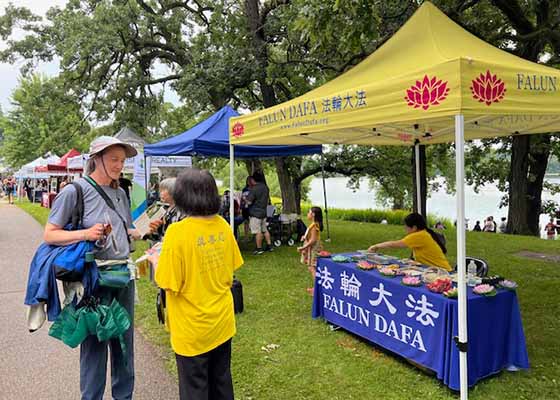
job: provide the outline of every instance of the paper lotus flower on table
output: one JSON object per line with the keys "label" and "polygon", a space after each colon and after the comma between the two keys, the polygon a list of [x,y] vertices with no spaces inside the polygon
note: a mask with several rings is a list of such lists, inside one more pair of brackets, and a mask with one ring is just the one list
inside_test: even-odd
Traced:
{"label": "paper lotus flower on table", "polygon": [[376,267],[375,265],[365,260],[360,260],[362,261],[357,262],[357,267],[363,270],[368,270],[375,269]]}
{"label": "paper lotus flower on table", "polygon": [[319,251],[317,255],[320,257],[326,258],[331,256],[331,253],[327,251],[323,250],[324,251]]}
{"label": "paper lotus flower on table", "polygon": [[359,254],[355,254],[351,256],[352,261],[357,262],[361,261],[366,259],[366,256],[364,255]]}
{"label": "paper lotus flower on table", "polygon": [[458,289],[456,288],[452,288],[448,290],[443,292],[444,295],[449,298],[457,298],[458,296]]}
{"label": "paper lotus flower on table", "polygon": [[398,271],[396,269],[385,267],[379,269],[379,273],[382,275],[389,277],[395,277],[398,273]]}
{"label": "paper lotus flower on table", "polygon": [[347,263],[351,261],[351,258],[343,255],[336,255],[331,257],[332,261],[340,263]]}
{"label": "paper lotus flower on table", "polygon": [[508,280],[504,280],[499,283],[499,286],[504,289],[511,290],[515,290],[518,286],[516,282]]}
{"label": "paper lotus flower on table", "polygon": [[473,293],[484,296],[492,296],[496,294],[496,292],[494,286],[487,284],[479,284],[473,288]]}
{"label": "paper lotus flower on table", "polygon": [[407,286],[421,286],[422,284],[422,282],[420,278],[415,276],[411,276],[407,275],[402,278],[402,284],[406,285]]}
{"label": "paper lotus flower on table", "polygon": [[427,284],[427,288],[431,291],[437,293],[442,293],[451,289],[452,287],[452,282],[450,278],[439,278],[437,279],[431,283]]}

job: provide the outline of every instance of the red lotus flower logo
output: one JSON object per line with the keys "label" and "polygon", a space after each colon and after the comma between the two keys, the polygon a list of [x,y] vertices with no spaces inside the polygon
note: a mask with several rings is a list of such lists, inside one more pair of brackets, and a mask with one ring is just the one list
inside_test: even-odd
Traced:
{"label": "red lotus flower logo", "polygon": [[476,99],[480,102],[485,102],[488,107],[494,102],[498,102],[503,99],[506,91],[505,83],[495,75],[492,75],[488,69],[486,74],[481,73],[478,77],[472,80],[472,85],[470,88],[474,99]]}
{"label": "red lotus flower logo", "polygon": [[406,90],[406,97],[404,98],[409,106],[416,108],[422,107],[422,109],[426,110],[431,106],[439,105],[444,100],[445,100],[450,90],[447,86],[448,82],[444,82],[436,77],[431,78],[427,75],[425,75],[422,81],[416,81],[416,84]]}
{"label": "red lotus flower logo", "polygon": [[235,123],[232,129],[233,135],[233,136],[237,138],[242,136],[244,133],[244,125],[239,122]]}

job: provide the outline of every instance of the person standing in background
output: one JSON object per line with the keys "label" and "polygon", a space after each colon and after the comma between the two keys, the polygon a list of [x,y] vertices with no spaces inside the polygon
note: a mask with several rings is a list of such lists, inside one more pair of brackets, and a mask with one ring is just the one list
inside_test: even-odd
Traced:
{"label": "person standing in background", "polygon": [[[259,170],[252,175],[255,183],[251,188],[247,197],[247,200],[249,205],[250,227],[251,233],[255,235],[256,247],[254,254],[258,255],[262,254],[266,251],[273,251],[270,234],[267,228],[267,224],[266,220],[267,216],[267,207],[270,202],[270,198],[269,189],[265,182],[264,174]],[[263,248],[263,236],[268,247]]]}
{"label": "person standing in background", "polygon": [[133,184],[132,183],[129,179],[125,178],[123,173],[121,173],[119,179],[119,185],[124,191],[129,202],[130,204],[130,188],[131,188]]}
{"label": "person standing in background", "polygon": [[507,231],[507,221],[506,217],[502,217],[498,229],[499,233],[506,233]]}
{"label": "person standing in background", "polygon": [[547,239],[554,239],[554,238],[556,231],[556,226],[554,223],[554,219],[552,218],[551,217],[549,222],[545,227],[545,229],[544,229],[547,235]]}
{"label": "person standing in background", "polygon": [[495,232],[495,224],[491,216],[490,216],[485,219],[483,230],[484,232],[488,232],[492,233]]}
{"label": "person standing in background", "polygon": [[171,224],[182,220],[185,216],[176,206],[173,196],[175,188],[176,178],[172,177],[173,178],[166,178],[159,183],[161,201],[165,204],[166,211],[164,215],[161,219],[157,219],[150,222],[150,234],[145,237],[145,239],[149,239],[153,241],[160,241],[164,236],[167,229]]}
{"label": "person standing in background", "polygon": [[320,233],[323,229],[323,222],[322,209],[319,207],[311,207],[307,215],[307,220],[311,223],[304,234],[301,238],[302,246],[298,247],[297,250],[301,255],[300,262],[308,267],[308,269],[311,274],[313,285],[306,290],[309,294],[313,294],[317,263],[317,258],[318,254],[321,249],[321,240]]}
{"label": "person standing in background", "polygon": [[248,176],[246,179],[246,183],[245,187],[241,190],[241,214],[243,218],[244,234],[246,240],[249,236],[250,231],[249,228],[249,221],[250,217],[249,212],[249,204],[247,198],[250,192],[250,189],[255,183],[253,176]]}
{"label": "person standing in background", "polygon": [[24,182],[24,184],[23,188],[30,203],[32,200],[32,190],[31,181],[30,179],[26,179]]}
{"label": "person standing in background", "polygon": [[5,192],[8,198],[9,204],[14,204],[14,191],[16,183],[15,184],[15,180],[11,175],[5,182]]}

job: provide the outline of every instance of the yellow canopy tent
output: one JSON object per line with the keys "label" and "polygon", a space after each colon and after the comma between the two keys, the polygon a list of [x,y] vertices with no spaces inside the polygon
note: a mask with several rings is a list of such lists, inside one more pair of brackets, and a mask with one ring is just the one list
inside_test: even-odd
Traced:
{"label": "yellow canopy tent", "polygon": [[331,143],[371,145],[400,145],[418,140],[423,144],[449,142],[454,140],[453,119],[456,114],[465,115],[465,139],[469,139],[509,135],[515,131],[524,133],[560,131],[560,71],[525,60],[498,49],[472,35],[456,24],[429,2],[425,2],[392,38],[357,66],[335,79],[291,101],[230,120],[231,143],[256,145]]}
{"label": "yellow canopy tent", "polygon": [[[456,141],[457,232],[457,271],[465,271],[464,170],[464,140],[511,135],[560,131],[560,71],[522,59],[493,47],[464,30],[429,2],[425,2],[392,38],[357,66],[335,79],[291,101],[250,114],[230,119],[230,181],[233,189],[233,156],[235,145],[357,144],[362,145],[416,145]],[[458,277],[459,305],[458,309],[459,343],[467,345],[466,292],[465,276],[462,272]],[[459,346],[460,360],[461,400],[468,399],[466,346]]]}

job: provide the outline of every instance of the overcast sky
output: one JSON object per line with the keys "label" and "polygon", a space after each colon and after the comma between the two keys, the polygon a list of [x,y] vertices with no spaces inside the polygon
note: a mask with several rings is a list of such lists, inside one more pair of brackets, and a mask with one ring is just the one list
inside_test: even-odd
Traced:
{"label": "overcast sky", "polygon": [[[0,63],[0,104],[3,111],[10,110],[10,97],[14,89],[17,87],[20,74],[19,69],[23,63],[21,61],[13,64]],[[55,6],[62,6],[67,3],[67,0],[13,0],[15,1],[0,0],[0,14],[4,14],[5,8],[10,2],[20,7],[27,7],[34,13],[43,16],[50,7]],[[37,70],[48,75],[56,75],[58,71],[58,62],[54,62],[46,64],[40,64]],[[5,42],[0,40],[0,47],[5,48]]]}
{"label": "overcast sky", "polygon": [[[10,99],[12,92],[18,85],[18,80],[20,76],[19,68],[24,64],[20,61],[13,65],[4,63],[0,63],[0,105],[3,111],[7,111],[11,108]],[[68,0],[0,0],[0,15],[3,15],[5,8],[10,2],[20,7],[28,7],[33,13],[44,17],[47,10],[54,6],[64,6]],[[59,65],[57,60],[50,63],[43,63],[39,64],[37,71],[45,74],[49,76],[53,76],[57,74],[59,70]],[[168,88],[165,92],[165,99],[176,105],[181,102],[175,93]],[[0,48],[5,48],[6,43],[0,39]],[[164,71],[163,67],[159,68]]]}

